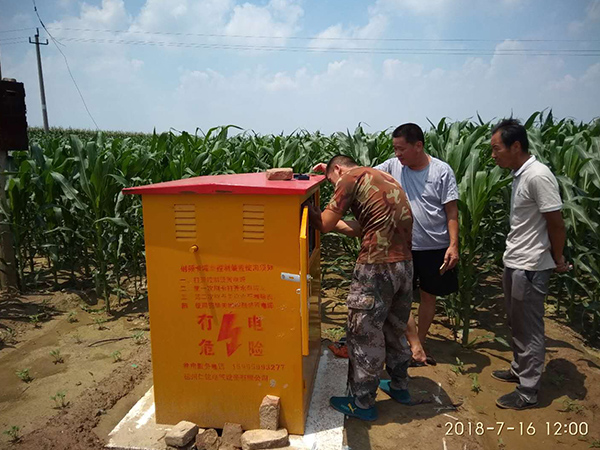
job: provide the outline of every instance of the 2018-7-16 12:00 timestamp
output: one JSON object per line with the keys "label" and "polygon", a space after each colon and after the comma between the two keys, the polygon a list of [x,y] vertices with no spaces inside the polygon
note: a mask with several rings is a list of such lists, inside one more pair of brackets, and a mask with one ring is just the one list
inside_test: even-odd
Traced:
{"label": "2018-7-16 12:00 timestamp", "polygon": [[586,436],[589,432],[589,426],[587,422],[569,422],[565,423],[561,422],[546,422],[536,426],[533,422],[520,422],[515,425],[509,425],[504,422],[497,422],[493,425],[487,425],[482,422],[467,422],[458,421],[454,422],[445,422],[446,436],[455,436],[474,435],[481,436],[487,433],[495,433],[499,436],[503,433],[516,433],[522,436],[534,436],[540,432],[546,435],[561,436]]}

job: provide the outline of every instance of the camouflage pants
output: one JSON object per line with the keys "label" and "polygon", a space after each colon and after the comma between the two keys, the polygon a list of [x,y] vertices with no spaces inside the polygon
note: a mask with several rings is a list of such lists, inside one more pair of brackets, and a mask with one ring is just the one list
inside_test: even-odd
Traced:
{"label": "camouflage pants", "polygon": [[384,363],[392,381],[392,387],[396,389],[406,389],[408,381],[407,371],[411,356],[411,351],[405,336],[412,300],[412,285],[413,269],[412,260],[387,264],[357,264],[354,270],[352,283],[347,301],[348,311],[348,326],[347,341],[349,356],[349,381],[351,390],[359,407],[368,408],[374,405],[381,374]]}

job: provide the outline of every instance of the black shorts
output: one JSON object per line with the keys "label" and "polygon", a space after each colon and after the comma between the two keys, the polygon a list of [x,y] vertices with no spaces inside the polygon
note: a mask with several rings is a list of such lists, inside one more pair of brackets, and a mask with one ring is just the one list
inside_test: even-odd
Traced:
{"label": "black shorts", "polygon": [[440,275],[440,268],[443,264],[445,255],[447,249],[441,249],[437,250],[412,250],[414,271],[413,280],[413,288],[419,288],[425,292],[437,296],[445,296],[458,291],[458,268],[456,267],[451,270],[445,272],[444,275]]}

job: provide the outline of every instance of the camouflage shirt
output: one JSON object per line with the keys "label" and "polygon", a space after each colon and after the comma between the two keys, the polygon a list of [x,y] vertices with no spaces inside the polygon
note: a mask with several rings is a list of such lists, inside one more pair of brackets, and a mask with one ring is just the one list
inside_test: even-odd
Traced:
{"label": "camouflage shirt", "polygon": [[412,216],[410,205],[404,192],[399,184],[391,175],[372,168],[364,167],[357,167],[346,172],[337,182],[333,196],[327,208],[336,213],[344,215],[350,208],[362,227],[361,249],[357,262],[363,264],[378,264],[398,262],[412,259],[411,249],[412,231]]}

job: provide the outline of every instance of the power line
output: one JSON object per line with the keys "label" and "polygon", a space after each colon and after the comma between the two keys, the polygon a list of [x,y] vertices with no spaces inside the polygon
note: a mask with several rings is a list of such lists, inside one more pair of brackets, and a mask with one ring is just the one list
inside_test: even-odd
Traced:
{"label": "power line", "polygon": [[59,46],[59,43],[52,35],[48,30],[42,20],[38,12],[35,0],[32,0],[35,13],[40,23],[59,51],[63,57],[70,77],[76,88],[82,101],[83,105],[92,121],[98,130],[100,129],[97,124],[88,107],[86,103],[82,93],[73,75],[69,65],[68,60],[66,56]]}
{"label": "power line", "polygon": [[198,33],[167,32],[161,31],[121,30],[93,29],[85,28],[58,27],[51,27],[51,29],[56,30],[90,32],[120,33],[183,36],[208,37],[228,38],[263,39],[315,40],[336,41],[363,41],[386,42],[501,42],[507,40],[515,42],[600,42],[600,39],[511,39],[507,38],[503,39],[486,39],[464,38],[372,38],[346,37],[297,36],[250,35],[236,34]]}
{"label": "power line", "polygon": [[24,36],[17,36],[19,37],[1,38],[0,39],[0,43],[7,42],[24,39]]}
{"label": "power line", "polygon": [[0,33],[8,33],[22,31],[29,31],[35,29],[35,27],[26,27],[28,28],[23,28],[8,30],[0,30]]}
{"label": "power line", "polygon": [[308,47],[286,46],[204,43],[184,42],[131,40],[66,37],[61,37],[62,42],[68,42],[102,44],[133,45],[184,48],[214,49],[225,50],[294,52],[325,53],[331,52],[340,53],[377,54],[435,55],[452,55],[489,56],[498,55],[507,56],[511,55],[544,56],[576,56],[593,57],[600,56],[600,49],[583,50],[579,49],[554,49],[550,50],[534,49],[490,49],[458,48],[454,49],[450,48],[393,48],[359,47],[344,48],[340,47]]}
{"label": "power line", "polygon": [[[61,37],[61,41],[90,44],[140,45],[145,46],[204,49],[211,50],[228,50],[251,51],[325,53],[392,55],[437,55],[460,56],[516,56],[520,55],[533,56],[565,56],[596,57],[600,56],[600,49],[536,49],[532,48],[516,49],[488,49],[466,48],[403,48],[369,47],[317,47],[235,44],[161,41],[132,40],[72,37]],[[16,42],[8,42],[4,45],[23,43],[27,41],[18,41],[18,37],[8,39]],[[61,51],[62,56],[66,59],[65,54]],[[1,44],[5,39],[0,39]]]}

